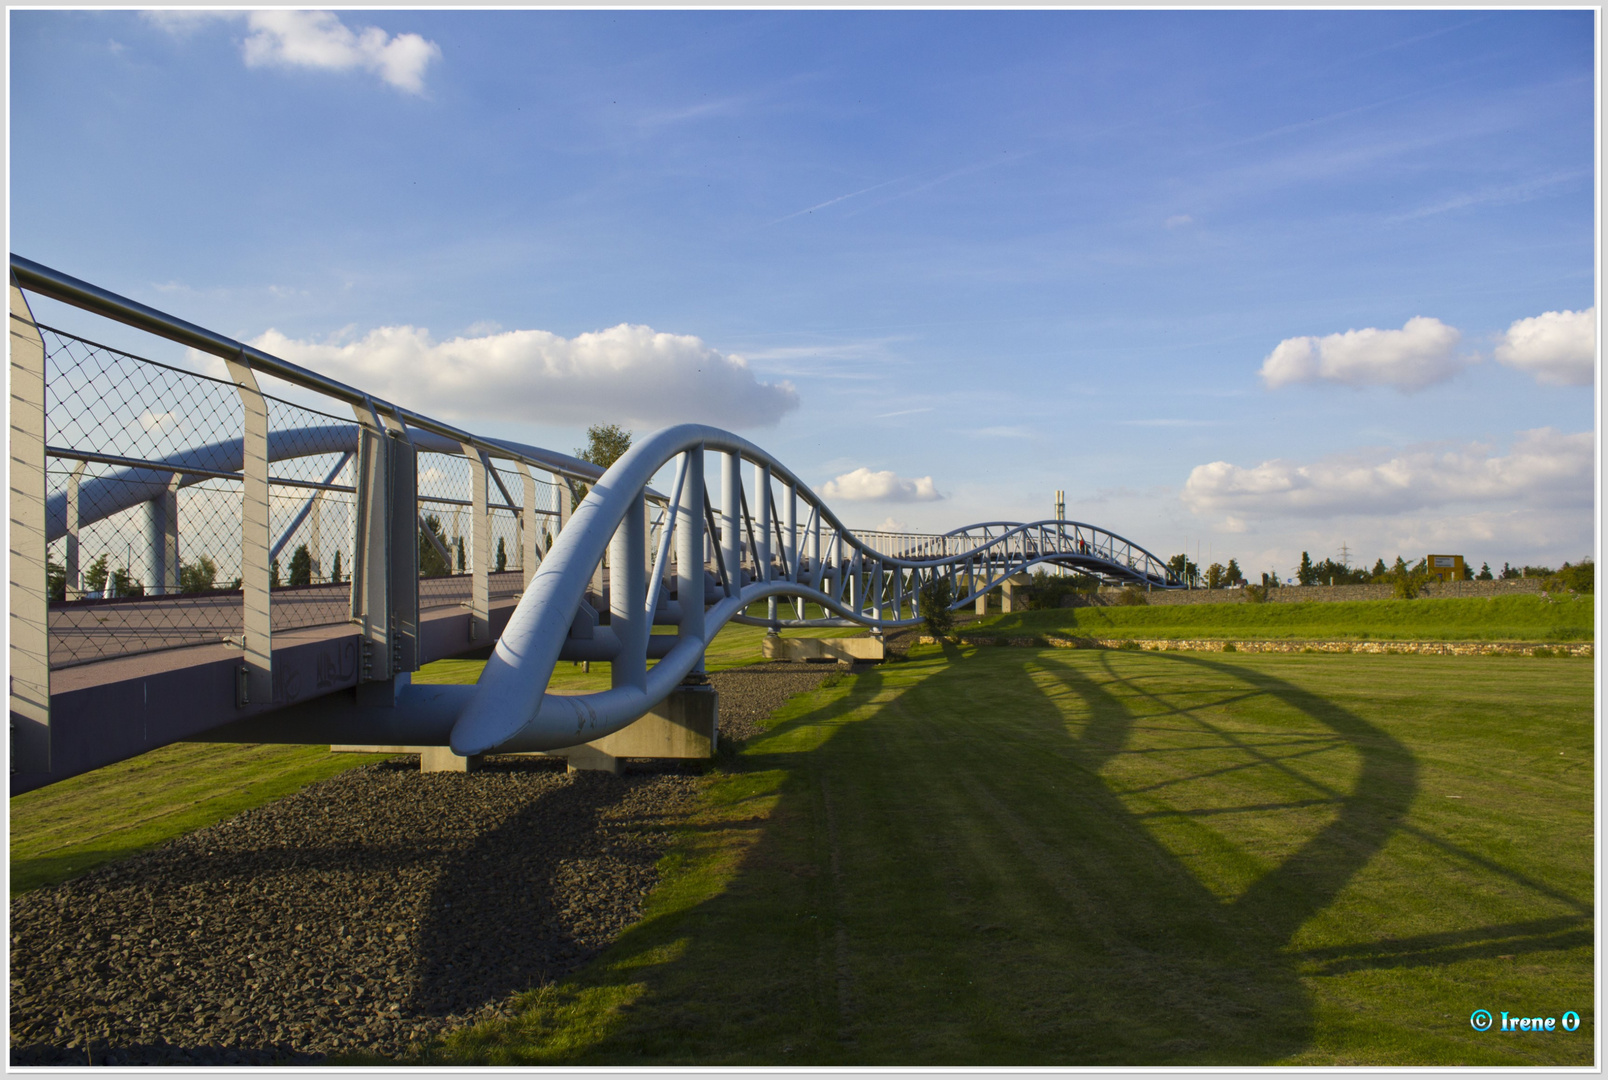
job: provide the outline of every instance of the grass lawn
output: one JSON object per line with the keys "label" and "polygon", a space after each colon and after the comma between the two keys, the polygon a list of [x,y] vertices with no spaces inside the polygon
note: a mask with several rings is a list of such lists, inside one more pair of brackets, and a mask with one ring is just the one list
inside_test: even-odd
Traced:
{"label": "grass lawn", "polygon": [[[92,868],[283,797],[313,782],[380,760],[373,754],[331,754],[326,746],[248,745],[177,743],[10,799],[10,886],[14,893],[65,880]],[[753,663],[761,657],[762,628],[727,625],[707,651],[707,666],[712,670]],[[552,686],[556,693],[584,693],[608,688],[609,664],[593,664],[586,674],[579,665],[559,663]],[[474,682],[485,662],[447,659],[428,666],[415,675],[419,682]],[[856,632],[849,630],[812,630],[805,633],[831,637]]]}
{"label": "grass lawn", "polygon": [[[1486,657],[1207,654],[934,646],[794,701],[715,776],[702,808],[667,859],[645,917],[593,964],[567,981],[526,994],[517,1018],[457,1033],[425,1062],[570,1065],[1591,1065],[1593,1050],[1593,664],[1583,660]],[[1578,1032],[1516,1035],[1471,1030],[1474,1008],[1531,1016],[1582,1015]]]}
{"label": "grass lawn", "polygon": [[1448,598],[1377,601],[1207,604],[1051,609],[990,617],[966,628],[968,633],[1024,634],[1054,632],[1104,637],[1243,638],[1268,639],[1353,640],[1521,641],[1525,642],[1592,641],[1594,598],[1588,595],[1552,600],[1532,595],[1485,598]]}
{"label": "grass lawn", "polygon": [[10,888],[15,893],[62,881],[98,866],[291,794],[308,784],[378,760],[371,754],[331,754],[326,746],[178,743],[10,798]]}

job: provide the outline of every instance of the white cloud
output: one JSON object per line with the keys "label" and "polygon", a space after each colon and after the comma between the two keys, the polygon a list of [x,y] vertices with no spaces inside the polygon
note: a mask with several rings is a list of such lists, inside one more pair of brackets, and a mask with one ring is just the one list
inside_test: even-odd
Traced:
{"label": "white cloud", "polygon": [[873,531],[886,532],[902,532],[907,531],[905,521],[895,519],[890,515],[877,525]]}
{"label": "white cloud", "polygon": [[1507,330],[1494,355],[1499,362],[1529,374],[1544,384],[1566,386],[1590,386],[1594,379],[1596,346],[1595,311],[1594,307],[1581,311],[1549,311],[1535,317],[1516,320]]}
{"label": "white cloud", "polygon": [[818,489],[823,498],[850,501],[916,502],[940,500],[944,497],[936,491],[931,476],[914,479],[901,478],[892,471],[874,472],[863,466],[827,482]]}
{"label": "white cloud", "polygon": [[575,425],[605,422],[647,427],[700,421],[728,428],[770,427],[800,404],[792,384],[759,382],[741,356],[721,353],[694,336],[654,332],[650,327],[623,324],[567,339],[544,331],[520,330],[435,342],[427,329],[404,326],[380,327],[357,339],[338,338],[321,343],[293,340],[272,329],[251,342],[259,348],[429,415],[483,422],[496,419]]}
{"label": "white cloud", "polygon": [[145,13],[148,19],[176,34],[185,34],[212,20],[245,18],[248,32],[241,44],[242,58],[247,67],[297,67],[339,71],[360,70],[370,72],[397,89],[414,94],[423,94],[425,73],[431,63],[442,56],[438,45],[413,32],[391,35],[376,27],[350,28],[330,11],[270,10],[241,13],[219,12],[190,12],[179,10]]}
{"label": "white cloud", "polygon": [[1170,229],[1184,226],[1192,224],[1194,220],[1191,215],[1185,214],[1179,214],[1168,217],[1165,221],[1165,226]]}
{"label": "white cloud", "polygon": [[1337,455],[1306,465],[1275,459],[1249,469],[1221,461],[1195,467],[1184,486],[1182,500],[1197,513],[1224,512],[1240,523],[1248,516],[1322,517],[1399,514],[1455,504],[1471,504],[1490,510],[1515,510],[1522,506],[1590,510],[1596,435],[1590,431],[1567,435],[1549,427],[1519,432],[1506,455],[1494,454],[1489,446],[1473,444],[1452,450],[1422,449],[1391,455],[1361,453]]}
{"label": "white cloud", "polygon": [[1403,391],[1417,390],[1452,377],[1464,363],[1452,354],[1461,337],[1460,332],[1434,318],[1420,316],[1409,319],[1401,330],[1361,329],[1319,337],[1307,336],[1284,339],[1264,360],[1260,374],[1269,389],[1296,383],[1331,382],[1349,386],[1388,385]]}

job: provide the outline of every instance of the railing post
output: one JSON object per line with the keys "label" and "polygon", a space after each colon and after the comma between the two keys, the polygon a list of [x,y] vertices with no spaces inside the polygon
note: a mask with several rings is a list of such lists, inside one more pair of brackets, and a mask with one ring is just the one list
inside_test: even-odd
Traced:
{"label": "railing post", "polygon": [[[680,498],[674,542],[676,554],[676,590],[680,609],[679,638],[700,641],[704,640],[705,622],[705,584],[704,451],[701,445],[685,450],[688,457]],[[701,657],[693,671],[701,671],[703,666]]]}
{"label": "railing post", "polygon": [[65,596],[66,600],[77,600],[83,597],[82,579],[80,563],[79,523],[81,479],[87,464],[80,460],[74,467],[69,477],[65,503],[65,543],[64,548]]}
{"label": "railing post", "polygon": [[272,651],[269,482],[268,461],[268,410],[254,373],[243,357],[226,357],[225,362],[242,401],[244,416],[243,453],[242,551],[241,572],[243,599],[243,665],[236,688],[236,708],[272,701]]}
{"label": "railing post", "polygon": [[522,575],[523,589],[528,590],[535,573],[539,558],[542,554],[535,508],[536,489],[535,480],[527,464],[522,461],[516,461],[516,467],[521,477],[523,489],[523,503],[520,514]]}
{"label": "railing post", "polygon": [[631,500],[627,510],[610,543],[610,624],[619,642],[619,651],[611,663],[611,687],[643,688],[646,678],[646,654],[651,618],[644,610],[646,599],[646,536],[645,501],[640,490]]}
{"label": "railing post", "polygon": [[492,467],[486,454],[473,444],[465,442],[460,444],[470,465],[472,477],[472,506],[470,514],[471,546],[470,558],[471,588],[469,639],[475,641],[489,639],[489,575],[492,547],[489,507],[489,473]]}
{"label": "railing post", "polygon": [[370,406],[354,406],[360,426],[356,492],[356,547],[353,560],[351,595],[352,619],[359,624],[363,648],[358,681],[386,681],[398,673],[418,668],[418,564],[417,458],[415,449],[401,424]]}
{"label": "railing post", "polygon": [[11,335],[10,340],[10,589],[9,652],[11,771],[49,773],[51,764],[49,662],[45,511],[46,380],[44,343],[14,275],[10,292]]}

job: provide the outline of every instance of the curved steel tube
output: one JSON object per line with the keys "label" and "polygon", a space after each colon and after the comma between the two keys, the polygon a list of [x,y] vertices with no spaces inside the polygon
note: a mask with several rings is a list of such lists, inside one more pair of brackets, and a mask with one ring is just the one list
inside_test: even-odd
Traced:
{"label": "curved steel tube", "polygon": [[[631,448],[597,481],[534,574],[452,731],[451,748],[460,755],[554,749],[591,741],[625,727],[671,693],[700,661],[710,639],[731,619],[766,625],[862,625],[874,628],[908,627],[921,619],[900,613],[927,580],[968,578],[972,591],[953,602],[956,608],[1034,563],[1087,558],[1104,570],[1165,587],[1175,587],[1159,560],[1121,538],[1100,530],[1151,562],[1139,564],[1049,549],[1030,532],[1044,523],[1022,525],[930,559],[878,553],[854,536],[802,480],[754,443],[718,428],[689,424],[661,430]],[[640,502],[649,480],[674,458],[691,454],[678,472],[675,504],[683,509],[676,526],[692,538],[677,551],[697,551],[695,566],[679,565],[681,627],[676,641],[652,668],[646,668],[649,623],[643,539]],[[618,623],[614,685],[606,691],[576,696],[548,695],[547,687],[595,570],[607,551],[611,552],[611,608]],[[789,498],[807,502],[804,530],[787,537],[770,512],[771,491],[755,490],[761,513],[750,516],[746,493],[729,490],[743,459],[758,467],[765,484],[780,482]],[[781,595],[812,602],[838,617],[826,620],[758,620],[741,613],[756,602]],[[711,606],[687,604],[689,583],[703,592],[705,524],[716,525],[716,504],[730,534],[713,544],[717,590]],[[701,455],[706,450],[726,454],[724,499],[718,504],[705,492]],[[666,541],[651,572],[663,577]],[[883,575],[892,570],[891,601],[883,589]],[[869,603],[861,588],[869,581],[874,589]],[[776,525],[776,550],[765,529]]]}

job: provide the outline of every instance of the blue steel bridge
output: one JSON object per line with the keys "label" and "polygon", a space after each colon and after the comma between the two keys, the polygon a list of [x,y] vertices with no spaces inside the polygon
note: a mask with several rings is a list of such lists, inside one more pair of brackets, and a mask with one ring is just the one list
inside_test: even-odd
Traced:
{"label": "blue steel bridge", "polygon": [[[1076,521],[986,522],[939,535],[851,531],[797,475],[755,443],[713,426],[679,425],[645,436],[607,471],[563,453],[474,433],[399,406],[176,317],[13,254],[11,261],[11,792],[18,793],[184,739],[450,749],[456,757],[569,749],[612,737],[700,683],[705,644],[729,620],[784,627],[860,625],[874,633],[918,623],[917,598],[929,582],[947,581],[955,609],[971,605],[1036,565],[1062,566],[1109,582],[1179,588],[1166,566],[1145,549],[1102,527]],[[549,677],[559,660],[610,661],[610,688],[583,696],[548,694]],[[410,673],[434,659],[490,652],[477,686],[413,686]],[[102,318],[132,327],[149,347],[127,352],[89,337]],[[35,319],[40,296],[62,315]]]}

